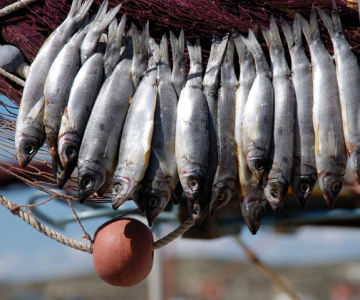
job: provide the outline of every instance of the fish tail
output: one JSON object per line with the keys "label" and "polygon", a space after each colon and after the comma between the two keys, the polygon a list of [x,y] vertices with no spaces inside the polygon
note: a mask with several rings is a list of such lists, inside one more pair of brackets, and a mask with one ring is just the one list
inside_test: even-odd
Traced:
{"label": "fish tail", "polygon": [[149,36],[149,23],[147,22],[143,31],[142,34],[139,33],[135,25],[133,23],[131,30],[133,41],[134,54],[139,54],[146,55],[148,54]]}
{"label": "fish tail", "polygon": [[233,29],[232,36],[232,40],[234,41],[237,52],[238,53],[239,61],[240,64],[246,59],[246,55],[247,49],[242,37],[236,29]]}
{"label": "fish tail", "polygon": [[302,47],[302,44],[303,46],[302,39],[301,24],[300,15],[296,13],[293,25],[293,32],[295,41],[295,45],[299,47]]}
{"label": "fish tail", "polygon": [[314,41],[316,41],[321,40],[319,27],[318,24],[316,11],[314,7],[313,7],[311,12],[310,19],[310,24],[303,18],[301,16],[301,24],[303,32],[307,41],[309,45]]}
{"label": "fish tail", "polygon": [[270,20],[270,29],[271,39],[272,43],[271,43],[273,48],[279,49],[283,49],[283,45],[281,40],[280,35],[277,24],[276,23],[275,19],[272,14]]}
{"label": "fish tail", "polygon": [[144,28],[142,33],[141,36],[141,53],[145,55],[148,53],[149,39],[150,38],[149,31],[149,21],[147,21]]}
{"label": "fish tail", "polygon": [[228,41],[226,51],[224,57],[224,62],[228,63],[233,64],[234,58],[234,53],[235,47],[233,38],[231,37]]}
{"label": "fish tail", "polygon": [[343,32],[343,31],[339,14],[337,6],[335,1],[333,0],[332,4],[332,14],[331,14],[333,22],[335,29],[335,31],[339,32]]}
{"label": "fish tail", "polygon": [[331,38],[333,38],[336,34],[335,25],[333,21],[329,15],[327,14],[322,10],[318,8],[317,11],[318,12],[326,27],[329,33]]}
{"label": "fish tail", "polygon": [[70,10],[67,17],[68,18],[74,17],[79,10],[81,6],[81,0],[73,0],[71,6]]}
{"label": "fish tail", "polygon": [[119,24],[117,28],[116,36],[116,40],[121,41],[122,37],[123,37],[126,21],[126,14],[123,14],[123,15]]}
{"label": "fish tail", "polygon": [[173,61],[183,60],[184,54],[184,32],[182,29],[180,33],[178,40],[175,35],[171,30],[170,33],[170,39],[172,51]]}
{"label": "fish tail", "polygon": [[100,22],[100,26],[101,30],[104,30],[108,25],[115,17],[116,15],[119,11],[121,7],[122,3],[120,3],[115,7],[109,10],[103,17]]}
{"label": "fish tail", "polygon": [[108,39],[107,43],[108,45],[113,43],[115,41],[116,37],[117,30],[116,32],[117,26],[117,21],[118,20],[114,19],[110,22],[108,30]]}
{"label": "fish tail", "polygon": [[75,10],[74,15],[76,14],[80,15],[80,20],[82,21],[85,17],[87,15],[88,11],[90,8],[94,0],[86,0],[86,1],[82,3],[80,7],[77,7],[76,12]]}
{"label": "fish tail", "polygon": [[108,0],[105,0],[101,5],[99,8],[99,9],[93,21],[93,23],[94,23],[98,22],[97,23],[101,22],[106,14],[108,6]]}
{"label": "fish tail", "polygon": [[285,20],[281,19],[281,23],[282,29],[286,39],[288,46],[289,50],[293,48],[295,45],[295,40],[293,32],[290,26]]}
{"label": "fish tail", "polygon": [[169,59],[168,47],[168,43],[167,39],[166,34],[164,34],[160,43],[159,48],[158,50],[154,52],[154,58],[157,63],[161,63],[160,62],[168,65],[170,64]]}
{"label": "fish tail", "polygon": [[189,55],[190,59],[190,68],[197,65],[202,65],[202,54],[201,49],[200,40],[201,39],[197,38],[195,44],[193,45],[187,40],[186,42]]}
{"label": "fish tail", "polygon": [[242,36],[241,37],[241,38],[248,48],[255,58],[258,54],[263,54],[263,52],[258,42],[254,33],[250,28],[249,30],[248,37],[246,38]]}
{"label": "fish tail", "polygon": [[270,29],[264,27],[263,26],[261,30],[264,37],[266,43],[269,48],[271,47],[271,42],[272,44]]}
{"label": "fish tail", "polygon": [[224,56],[225,51],[229,36],[227,33],[223,38],[221,38],[215,35],[213,36],[212,41],[209,59],[207,64],[207,68],[206,72],[210,71],[210,70],[215,68],[219,68],[220,65]]}

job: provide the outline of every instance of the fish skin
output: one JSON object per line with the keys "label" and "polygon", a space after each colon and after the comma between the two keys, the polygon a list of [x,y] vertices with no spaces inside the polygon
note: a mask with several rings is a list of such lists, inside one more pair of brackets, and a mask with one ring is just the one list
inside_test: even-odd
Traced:
{"label": "fish skin", "polygon": [[333,2],[333,10],[331,17],[318,8],[318,11],[326,26],[330,35],[334,48],[334,56],[336,64],[336,73],[339,91],[343,125],[344,136],[346,148],[350,162],[350,166],[358,183],[360,183],[360,123],[359,119],[360,113],[360,107],[359,103],[360,99],[360,88],[359,84],[360,80],[360,69],[358,61],[347,40],[343,31],[339,14],[335,2]]}
{"label": "fish skin", "polygon": [[84,134],[79,153],[78,162],[78,191],[80,202],[84,202],[86,199],[105,185],[109,183],[109,177],[112,177],[117,164],[117,158],[121,134],[127,111],[133,95],[132,83],[130,75],[131,62],[133,52],[131,36],[127,36],[125,40],[125,48],[121,62],[115,68],[111,75],[106,79],[101,88],[88,121]]}
{"label": "fish skin", "polygon": [[102,84],[104,76],[103,55],[100,53],[96,53],[89,58],[81,68],[74,80],[69,97],[69,101],[62,117],[61,125],[58,138],[58,152],[61,163],[64,167],[74,169],[76,165],[82,139],[88,119]]}
{"label": "fish skin", "polygon": [[126,118],[121,139],[118,163],[114,174],[112,190],[112,197],[111,201],[113,209],[116,209],[132,196],[138,187],[145,174],[149,161],[151,147],[151,143],[154,125],[154,117],[157,98],[157,78],[156,64],[152,53],[159,47],[151,37],[148,43],[150,49],[147,70],[145,76],[141,81],[135,93]]}
{"label": "fish skin", "polygon": [[315,9],[313,9],[310,16],[310,24],[304,19],[300,17],[303,32],[309,45],[310,49],[313,79],[313,121],[315,137],[315,157],[319,183],[320,188],[329,207],[332,209],[338,195],[341,190],[346,168],[347,157],[343,131],[340,101],[334,61],[322,43]]}
{"label": "fish skin", "polygon": [[218,93],[217,126],[217,143],[218,163],[212,186],[212,190],[211,199],[208,211],[212,214],[227,204],[236,192],[237,188],[237,178],[238,174],[237,169],[236,143],[235,138],[235,106],[236,94],[238,83],[235,73],[234,66],[234,53],[235,47],[233,39],[229,38],[224,58],[221,67],[220,88]]}
{"label": "fish skin", "polygon": [[81,0],[74,0],[69,13],[67,17],[64,21],[48,38],[43,44],[36,57],[32,63],[26,80],[18,115],[16,123],[15,142],[15,147],[18,161],[21,167],[25,167],[31,160],[45,141],[45,133],[43,123],[43,114],[44,100],[43,95],[45,82],[49,71],[53,62],[63,46],[77,29],[84,18],[93,1],[94,0],[87,0],[81,4]]}
{"label": "fish skin", "polygon": [[252,30],[250,30],[247,39],[241,37],[252,54],[255,62],[256,72],[256,76],[249,93],[247,101],[244,108],[241,133],[242,139],[243,150],[245,154],[249,168],[260,181],[270,165],[270,149],[272,137],[274,106],[274,93],[271,78],[271,71],[264,54]]}
{"label": "fish skin", "polygon": [[244,220],[252,234],[255,235],[260,227],[262,218],[264,214],[267,202],[263,189],[262,184],[251,171],[248,166],[242,145],[242,138],[241,134],[242,130],[242,121],[244,108],[253,83],[256,77],[255,63],[252,55],[246,46],[238,32],[234,31],[233,36],[239,59],[240,68],[239,85],[236,92],[235,113],[235,137],[237,149],[237,154],[239,181],[240,188],[238,190],[241,210]]}
{"label": "fish skin", "polygon": [[149,164],[142,182],[141,196],[142,200],[138,200],[145,204],[145,213],[150,227],[154,220],[166,206],[175,190],[175,188],[179,180],[177,170],[175,156],[175,140],[176,118],[177,103],[178,101],[175,89],[171,83],[171,72],[168,48],[168,42],[165,34],[163,36],[160,45],[159,50],[154,51],[154,57],[157,64],[157,97],[154,120],[154,126],[151,144],[151,151],[149,160]]}
{"label": "fish skin", "polygon": [[109,77],[117,64],[120,60],[120,55],[121,55],[120,51],[122,42],[122,39],[126,22],[126,13],[122,17],[120,22],[118,26],[115,18],[109,26],[109,36],[107,44],[106,51],[104,55],[104,68],[106,77]]}
{"label": "fish skin", "polygon": [[171,76],[171,80],[175,89],[178,98],[179,98],[182,90],[186,83],[186,73],[184,55],[184,42],[185,44],[184,36],[184,32],[182,29],[177,39],[172,31],[170,31],[170,38],[172,53],[173,63],[173,67]]}
{"label": "fish skin", "polygon": [[274,18],[271,15],[270,25],[270,29],[263,29],[262,31],[270,52],[271,66],[273,77],[274,99],[274,115],[273,140],[271,148],[271,167],[269,173],[266,173],[266,180],[264,180],[264,191],[269,203],[275,212],[279,212],[283,206],[291,179],[293,165],[294,147],[294,122],[295,114],[294,110],[295,104],[295,95],[293,86],[290,77],[290,70],[286,61],[284,50],[278,29]]}
{"label": "fish skin", "polygon": [[80,45],[86,34],[85,29],[75,34],[62,49],[54,61],[49,71],[49,74],[45,84],[44,91],[45,104],[44,115],[44,124],[47,143],[52,160],[53,170],[57,183],[60,188],[64,185],[71,174],[71,172],[62,166],[60,160],[58,153],[58,147],[57,143],[59,130],[61,125],[61,119],[66,106],[72,85],[80,64]]}
{"label": "fish skin", "polygon": [[[203,185],[203,190],[204,200],[210,202],[206,205],[209,206],[211,201],[213,184],[218,165],[218,139],[217,134],[218,112],[218,97],[219,75],[221,65],[228,41],[228,34],[221,38],[215,35],[213,35],[210,54],[203,80],[204,95],[205,94],[208,107],[209,139],[209,161],[206,176]],[[222,193],[226,186],[223,182],[217,189],[217,193]],[[208,210],[213,212],[217,209],[214,206],[214,209]],[[233,189],[231,181],[228,182]]]}
{"label": "fish skin", "polygon": [[209,159],[209,136],[208,107],[205,94],[202,89],[202,58],[200,41],[198,38],[193,46],[187,40],[187,47],[190,58],[190,69],[185,87],[182,89],[177,110],[175,149],[176,161],[180,182],[187,197],[189,211],[193,221],[194,225],[201,224],[208,211],[209,200],[204,197],[202,187],[206,175]]}
{"label": "fish skin", "polygon": [[282,27],[288,44],[291,60],[291,76],[296,97],[295,108],[295,130],[294,153],[293,169],[291,183],[291,188],[301,205],[304,207],[308,201],[311,193],[317,181],[317,176],[315,158],[315,138],[313,124],[313,116],[312,112],[313,102],[313,89],[311,65],[305,53],[302,42],[301,23],[299,15],[295,15],[293,29],[282,19]]}
{"label": "fish skin", "polygon": [[141,35],[134,24],[132,23],[131,32],[133,39],[133,45],[134,51],[131,69],[131,74],[134,86],[134,90],[136,90],[147,69],[148,63],[148,42],[150,37],[149,32],[149,22],[147,22],[144,27]]}
{"label": "fish skin", "polygon": [[94,20],[91,24],[91,28],[88,31],[81,45],[80,58],[81,56],[81,65],[83,65],[89,57],[91,57],[95,52],[99,42],[100,37],[101,37],[104,30],[115,17],[119,11],[122,5],[121,3],[115,7],[106,12],[108,5],[108,0],[105,0],[100,7],[98,12]]}

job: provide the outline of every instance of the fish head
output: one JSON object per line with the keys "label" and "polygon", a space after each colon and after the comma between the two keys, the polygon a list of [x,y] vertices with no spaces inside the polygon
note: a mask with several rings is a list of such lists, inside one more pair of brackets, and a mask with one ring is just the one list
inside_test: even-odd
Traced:
{"label": "fish head", "polygon": [[209,209],[210,214],[214,214],[217,210],[221,208],[227,204],[235,193],[237,184],[234,180],[229,179],[220,182],[212,186],[212,192],[210,204]]}
{"label": "fish head", "polygon": [[171,191],[169,188],[157,189],[147,187],[143,189],[142,195],[145,206],[145,212],[147,220],[148,220],[149,226],[152,226],[153,221],[154,221],[159,214],[164,210],[169,201],[171,197]]}
{"label": "fish head", "polygon": [[333,209],[336,199],[342,188],[343,176],[340,176],[336,174],[328,172],[324,172],[319,175],[319,185],[324,197],[326,202],[331,210],[332,209]]}
{"label": "fish head", "polygon": [[60,160],[63,166],[65,167],[69,164],[76,164],[78,156],[79,149],[81,144],[81,140],[79,136],[77,134],[73,133],[69,133],[62,135],[58,140],[58,149]]}
{"label": "fish head", "polygon": [[15,143],[16,153],[17,158],[20,166],[24,168],[26,167],[44,143],[44,133],[32,126],[28,126],[30,127],[25,127],[21,128],[20,133],[16,135]]}
{"label": "fish head", "polygon": [[66,167],[64,167],[61,163],[59,159],[55,161],[53,159],[52,164],[54,174],[57,184],[60,189],[63,187],[70,177],[76,165],[69,165]]}
{"label": "fish head", "polygon": [[289,185],[287,181],[282,177],[277,177],[279,178],[269,180],[266,184],[264,191],[267,199],[273,210],[277,213],[280,211],[284,203],[284,200],[288,190]]}
{"label": "fish head", "polygon": [[104,167],[99,163],[92,161],[87,161],[83,164],[80,164],[78,171],[78,194],[81,204],[90,196],[98,190],[105,182],[107,177],[107,173]]}
{"label": "fish head", "polygon": [[196,199],[192,199],[194,200],[188,198],[188,206],[189,212],[193,222],[194,226],[200,226],[204,219],[208,213],[209,202],[208,198],[203,195],[199,195]]}
{"label": "fish head", "polygon": [[267,201],[263,191],[258,191],[244,197],[241,202],[241,210],[244,220],[252,234],[255,235],[260,227],[263,216],[265,212]]}
{"label": "fish head", "polygon": [[201,190],[201,186],[206,173],[204,168],[195,163],[187,163],[182,169],[179,175],[180,181],[184,191],[189,199],[195,199]]}
{"label": "fish head", "polygon": [[113,181],[112,192],[112,197],[111,201],[113,209],[115,210],[131,197],[135,189],[138,184],[135,181],[128,177],[122,176],[115,176]]}
{"label": "fish head", "polygon": [[360,147],[354,151],[352,151],[350,155],[349,154],[351,168],[352,168],[355,178],[358,183],[360,183]]}
{"label": "fish head", "polygon": [[268,158],[264,155],[255,156],[251,155],[247,155],[247,162],[250,169],[257,179],[261,180],[264,174],[267,169],[268,165]]}
{"label": "fish head", "polygon": [[295,175],[292,181],[291,187],[296,197],[302,206],[305,207],[306,203],[307,203],[315,185],[317,181],[317,177],[316,174],[314,175]]}

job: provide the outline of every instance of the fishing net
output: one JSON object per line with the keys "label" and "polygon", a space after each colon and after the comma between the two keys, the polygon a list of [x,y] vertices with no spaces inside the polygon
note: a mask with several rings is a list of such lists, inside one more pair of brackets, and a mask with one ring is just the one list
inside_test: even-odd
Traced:
{"label": "fishing net", "polygon": [[[308,1],[300,0],[274,1],[255,0],[251,1],[211,0],[124,0],[119,16],[123,13],[127,13],[127,31],[133,22],[140,30],[149,19],[151,36],[159,40],[164,33],[168,34],[171,29],[177,34],[184,28],[185,37],[191,39],[200,36],[203,53],[203,62],[205,68],[208,57],[213,33],[222,35],[235,29],[246,35],[249,27],[268,27],[271,14],[279,23],[280,17],[292,24],[296,11],[308,19],[313,5],[330,13],[332,4],[329,0]],[[56,185],[52,172],[50,158],[46,144],[40,149],[30,165],[23,169],[19,167],[15,156],[14,143],[15,123],[23,87],[15,83],[6,77],[0,76],[0,93],[6,96],[13,104],[0,102],[0,178],[6,178],[7,183],[20,181],[34,188],[48,193],[50,197],[56,196],[71,201],[76,201],[77,183],[76,176],[69,179],[62,193],[53,192]],[[30,65],[44,41],[61,23],[66,17],[71,5],[71,0],[39,0],[1,18],[0,31],[1,29],[0,44],[12,44],[20,49]],[[345,34],[356,55],[360,56],[359,12],[356,1],[348,1],[342,0],[337,3]],[[332,47],[330,39],[326,30],[320,20],[323,41],[328,49],[332,54]],[[105,196],[100,198],[95,195],[89,200],[109,202],[109,197]],[[3,0],[0,4],[0,10],[14,2],[14,0]],[[101,0],[95,0],[91,12],[95,13],[101,4]],[[259,40],[263,47],[267,48],[261,34]],[[109,6],[114,7],[118,1],[110,0]],[[284,45],[286,45],[285,37],[283,39]],[[186,57],[187,66],[189,61]]]}

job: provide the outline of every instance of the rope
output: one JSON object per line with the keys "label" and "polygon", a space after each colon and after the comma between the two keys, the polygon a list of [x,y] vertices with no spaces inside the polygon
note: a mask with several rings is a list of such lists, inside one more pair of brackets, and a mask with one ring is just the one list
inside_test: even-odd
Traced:
{"label": "rope", "polygon": [[153,243],[153,250],[156,250],[168,244],[177,238],[193,226],[193,222],[191,218],[190,218],[187,220],[176,229],[172,232],[166,236],[157,241]]}
{"label": "rope", "polygon": [[[90,252],[90,245],[78,242],[78,241],[69,238],[65,236],[60,234],[52,229],[43,224],[39,222],[31,215],[27,213],[20,209],[16,210],[16,215],[37,230],[47,236],[69,247],[86,252]],[[4,206],[9,210],[13,212],[16,207],[11,201],[0,195],[0,203]]]}
{"label": "rope", "polygon": [[24,87],[25,83],[25,81],[24,81],[18,77],[11,74],[4,70],[5,69],[0,68],[0,74],[9,79],[13,81],[17,84],[23,87]]}
{"label": "rope", "polygon": [[[0,195],[0,204],[2,205],[15,214],[14,211],[15,211],[17,216],[37,230],[47,236],[69,247],[86,252],[92,253],[92,249],[91,245],[82,243],[75,240],[67,237],[57,232],[36,220],[33,216],[19,208],[9,200],[4,197]],[[153,250],[156,250],[168,244],[177,238],[193,226],[192,218],[189,218],[175,230],[164,237],[153,243]]]}
{"label": "rope", "polygon": [[22,0],[9,5],[0,10],[0,18],[5,16],[26,6],[32,3],[38,1],[36,0]]}

